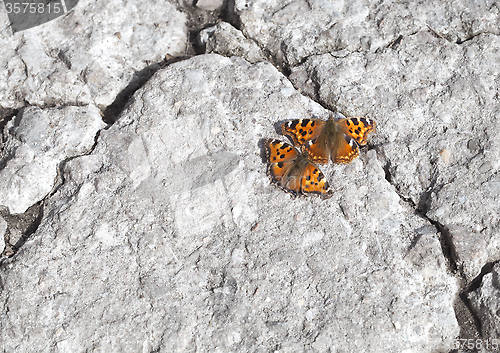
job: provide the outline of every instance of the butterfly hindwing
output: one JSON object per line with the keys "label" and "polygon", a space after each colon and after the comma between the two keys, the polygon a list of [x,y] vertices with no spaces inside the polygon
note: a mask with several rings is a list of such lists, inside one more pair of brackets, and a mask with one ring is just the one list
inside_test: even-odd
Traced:
{"label": "butterfly hindwing", "polygon": [[309,161],[306,155],[300,153],[291,145],[282,141],[270,139],[266,141],[266,147],[268,167],[268,174],[273,182],[277,184],[283,189],[296,195],[311,193],[326,194],[330,193],[328,183],[323,174],[315,164]]}
{"label": "butterfly hindwing", "polygon": [[326,179],[323,174],[316,165],[312,163],[308,163],[303,174],[301,181],[301,188],[303,192],[318,193],[328,193],[329,185]]}
{"label": "butterfly hindwing", "polygon": [[327,164],[330,157],[331,150],[326,143],[325,143],[320,139],[316,138],[316,139],[305,142],[304,148],[309,157],[313,162],[321,164]]}
{"label": "butterfly hindwing", "polygon": [[344,134],[340,141],[339,145],[334,150],[331,158],[334,163],[349,163],[355,158],[359,156],[359,149],[357,144],[355,140],[351,137],[345,134]]}

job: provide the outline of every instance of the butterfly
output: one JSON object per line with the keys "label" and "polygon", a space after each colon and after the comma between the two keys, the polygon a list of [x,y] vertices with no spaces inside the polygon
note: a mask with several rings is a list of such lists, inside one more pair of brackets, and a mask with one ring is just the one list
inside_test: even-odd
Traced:
{"label": "butterfly", "polygon": [[330,195],[329,185],[325,177],[316,164],[312,163],[305,154],[300,153],[295,147],[285,142],[274,139],[269,139],[265,141],[266,157],[268,164],[268,174],[273,182],[277,184],[286,191],[290,192],[295,195],[302,195],[310,193]]}
{"label": "butterfly", "polygon": [[334,163],[349,163],[359,155],[359,146],[365,145],[367,141],[367,136],[370,132],[375,130],[376,123],[374,120],[366,118],[343,118],[336,121],[331,114],[327,121],[319,119],[298,119],[285,122],[281,126],[282,133],[290,138],[295,144],[305,150],[311,161],[321,164],[328,163],[329,158]]}

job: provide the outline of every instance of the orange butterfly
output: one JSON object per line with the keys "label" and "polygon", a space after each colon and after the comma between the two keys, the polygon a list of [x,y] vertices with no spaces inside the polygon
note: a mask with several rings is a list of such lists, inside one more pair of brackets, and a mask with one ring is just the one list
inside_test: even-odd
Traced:
{"label": "orange butterfly", "polygon": [[268,139],[265,143],[268,166],[268,174],[273,182],[277,184],[286,191],[290,192],[295,195],[302,195],[307,193],[326,194],[330,194],[329,185],[323,174],[315,164],[309,161],[308,157],[300,152],[293,146],[285,142],[278,140]]}
{"label": "orange butterfly", "polygon": [[368,133],[375,130],[376,123],[374,120],[366,118],[344,118],[336,121],[331,114],[327,121],[319,119],[297,119],[286,122],[281,125],[282,133],[292,139],[295,145],[299,146],[305,150],[310,160],[317,163],[324,164],[330,159],[335,163],[349,163],[360,154],[358,145],[362,146],[366,144]]}

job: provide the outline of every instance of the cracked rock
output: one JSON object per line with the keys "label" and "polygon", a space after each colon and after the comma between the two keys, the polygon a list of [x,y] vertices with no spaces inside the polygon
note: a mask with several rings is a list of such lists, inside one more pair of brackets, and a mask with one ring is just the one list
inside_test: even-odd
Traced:
{"label": "cracked rock", "polygon": [[5,242],[5,237],[7,229],[7,223],[4,219],[4,218],[0,216],[0,254],[2,254],[5,248],[6,243]]}
{"label": "cracked rock", "polygon": [[458,290],[456,280],[448,274],[435,229],[403,203],[388,180],[374,150],[365,152],[351,164],[322,167],[335,192],[329,200],[313,197],[295,198],[270,183],[261,156],[262,139],[279,138],[274,127],[280,121],[314,115],[325,118],[329,115],[321,106],[298,93],[284,76],[268,63],[250,64],[240,58],[225,58],[211,53],[176,63],[158,71],[146,85],[135,93],[134,99],[114,125],[101,133],[93,153],[67,161],[64,170],[65,183],[46,202],[43,219],[37,230],[16,255],[0,268],[3,285],[0,300],[4,309],[0,314],[2,344],[6,351],[36,352],[41,350],[152,352],[193,351],[273,351],[301,352],[356,351],[433,352],[450,350],[459,331],[452,305]]}
{"label": "cracked rock", "polygon": [[233,56],[239,56],[244,58],[249,62],[254,63],[262,61],[266,61],[265,56],[260,47],[253,41],[244,37],[241,31],[238,30],[226,22],[221,22],[216,25],[208,28],[200,32],[199,39],[200,43],[205,49],[205,53],[215,53],[230,57]]}
{"label": "cracked rock", "polygon": [[474,291],[468,294],[472,306],[481,323],[481,328],[482,338],[486,341],[488,340],[491,344],[496,341],[498,346],[500,346],[500,283],[499,279],[500,273],[500,265],[498,262],[493,268],[492,272],[483,276],[482,282],[480,287]]}
{"label": "cracked rock", "polygon": [[196,7],[197,7],[203,10],[209,11],[213,11],[219,9],[223,6],[224,0],[197,0],[196,3]]}
{"label": "cracked rock", "polygon": [[293,67],[309,56],[342,50],[374,52],[397,41],[399,37],[409,35],[424,29],[429,28],[441,37],[453,42],[462,42],[483,32],[499,33],[500,15],[499,4],[492,2],[487,3],[468,0],[453,3],[445,0],[399,2],[362,0],[348,1],[299,0],[293,1],[273,0],[235,0],[231,10],[244,33],[259,42],[262,47],[273,53],[278,61]]}
{"label": "cracked rock", "polygon": [[[494,35],[483,33],[460,45],[439,38],[429,31],[423,31],[414,35],[404,37],[397,43],[376,53],[347,53],[340,58],[328,54],[310,57],[305,63],[292,70],[296,85],[303,88],[308,80],[315,81],[317,99],[350,116],[367,116],[378,120],[377,133],[371,141],[384,158],[388,177],[402,197],[409,200],[422,212],[451,231],[451,240],[468,281],[477,276],[485,261],[493,261],[500,257],[499,209],[500,185],[497,174],[500,166],[500,127],[492,123],[500,113],[498,79],[500,72],[500,38]],[[456,229],[466,230],[467,234],[454,233]]]}
{"label": "cracked rock", "polygon": [[[173,56],[184,54],[187,38],[186,21],[185,16],[179,12],[167,1],[151,2],[146,7],[142,1],[100,1],[81,0],[75,8],[66,15],[44,24],[12,35],[8,29],[0,33],[2,44],[0,48],[0,106],[4,108],[18,108],[26,105],[49,106],[72,104],[81,105],[93,104],[102,108],[112,103],[120,92],[132,81],[141,70],[147,69],[149,64],[163,61],[166,55]],[[6,15],[1,27],[9,29]]]}
{"label": "cracked rock", "polygon": [[94,106],[79,107],[71,106],[43,109],[33,107],[24,109],[14,118],[8,122],[4,130],[4,134],[7,140],[0,156],[0,160],[5,167],[0,172],[0,205],[8,207],[10,213],[23,213],[32,205],[45,197],[55,185],[58,172],[58,166],[63,160],[89,152],[94,143],[95,136],[98,130],[104,127],[99,110]]}

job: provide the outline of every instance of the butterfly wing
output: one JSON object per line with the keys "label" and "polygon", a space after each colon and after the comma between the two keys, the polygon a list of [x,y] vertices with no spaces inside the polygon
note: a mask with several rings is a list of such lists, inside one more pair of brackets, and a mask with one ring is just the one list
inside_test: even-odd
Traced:
{"label": "butterfly wing", "polygon": [[272,181],[284,186],[281,182],[283,178],[287,173],[289,169],[293,164],[294,160],[299,156],[298,152],[294,147],[287,143],[279,140],[268,139],[265,144],[267,154],[268,170],[268,174],[272,180]]}
{"label": "butterfly wing", "polygon": [[284,122],[281,127],[282,134],[287,136],[293,141],[294,145],[298,146],[302,146],[308,141],[314,139],[319,136],[326,122],[324,120],[316,119],[297,119]]}
{"label": "butterfly wing", "polygon": [[367,142],[367,138],[369,133],[375,130],[376,126],[376,122],[374,120],[366,118],[349,118],[345,119],[338,120],[338,124],[343,127],[343,130],[356,140],[356,141],[360,146],[364,146]]}
{"label": "butterfly wing", "polygon": [[347,118],[336,120],[331,116],[329,120],[325,121],[317,119],[304,119],[292,120],[284,123],[281,127],[283,134],[290,137],[293,141],[295,145],[303,147],[311,161],[315,163],[322,164],[328,163],[329,159],[336,163],[349,163],[360,154],[358,144],[362,146],[366,144],[369,133],[375,130],[376,124],[374,120],[366,118]]}
{"label": "butterfly wing", "polygon": [[310,160],[316,163],[323,164],[328,163],[332,150],[326,142],[322,135],[318,137],[305,143],[304,148]]}
{"label": "butterfly wing", "polygon": [[359,149],[357,144],[355,140],[346,134],[342,133],[342,136],[339,137],[334,148],[332,148],[331,153],[331,158],[334,163],[350,163],[354,159],[359,156]]}
{"label": "butterfly wing", "polygon": [[315,164],[308,162],[302,174],[301,183],[301,192],[305,193],[330,194],[329,184],[323,174]]}
{"label": "butterfly wing", "polygon": [[272,181],[277,184],[285,190],[295,195],[310,193],[329,194],[329,186],[323,174],[316,165],[310,162],[306,156],[301,154],[292,146],[285,142],[277,140],[267,140],[266,144],[268,167],[268,173]]}
{"label": "butterfly wing", "polygon": [[329,194],[330,192],[328,183],[323,174],[316,165],[309,161],[305,155],[300,155],[293,163],[288,172],[282,180],[284,189],[296,195],[299,194],[307,194],[311,193],[320,194]]}

